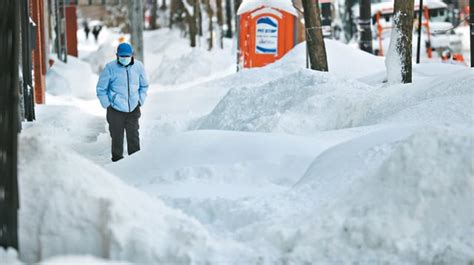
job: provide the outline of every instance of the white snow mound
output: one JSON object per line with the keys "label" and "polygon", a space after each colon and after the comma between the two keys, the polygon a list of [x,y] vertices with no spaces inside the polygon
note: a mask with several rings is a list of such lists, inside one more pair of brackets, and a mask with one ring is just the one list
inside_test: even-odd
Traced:
{"label": "white snow mound", "polygon": [[60,96],[67,96],[76,97],[84,99],[91,99],[95,98],[96,94],[95,88],[97,83],[98,77],[95,73],[92,72],[90,65],[72,56],[68,56],[68,61],[66,64],[56,59],[53,66],[48,72],[46,76],[47,92],[53,95]]}
{"label": "white snow mound", "polygon": [[197,47],[191,48],[189,44],[189,39],[183,37],[179,30],[160,29],[160,30],[145,32],[144,36],[145,42],[154,44],[145,47],[146,53],[145,66],[149,75],[149,79],[150,83],[158,83],[161,85],[180,85],[191,82],[198,82],[203,80],[215,78],[216,76],[229,74],[235,72],[235,56],[231,48],[233,44],[230,40],[224,38],[224,49],[217,47],[208,52],[206,42],[198,38]]}
{"label": "white snow mound", "polygon": [[302,69],[294,73],[271,81],[261,86],[251,87],[238,87],[230,90],[210,114],[202,119],[199,125],[199,129],[214,129],[247,131],[280,132],[299,134],[350,127],[348,118],[354,108],[367,92],[371,88],[355,81],[350,82],[334,78],[331,74]]}
{"label": "white snow mound", "polygon": [[[422,130],[399,143],[376,171],[367,175],[356,185],[348,183],[351,191],[341,200],[318,212],[313,224],[297,231],[300,236],[295,241],[288,258],[298,264],[317,260],[324,264],[338,263],[348,264],[356,261],[363,264],[371,263],[410,264],[471,264],[474,260],[474,203],[474,154],[474,139],[472,131],[439,128]],[[313,170],[312,175],[320,173]]]}
{"label": "white snow mound", "polygon": [[[21,259],[27,262],[36,262],[46,258],[61,255],[91,255],[107,259],[145,263],[175,263],[184,264],[209,262],[215,263],[224,259],[234,260],[240,251],[221,241],[218,246],[203,227],[195,220],[185,216],[182,212],[168,208],[161,200],[152,198],[140,191],[127,185],[100,167],[78,155],[72,150],[57,146],[51,142],[28,135],[22,135],[19,158],[20,187],[21,191],[20,226]],[[217,256],[217,251],[221,246],[224,250],[221,257]]]}
{"label": "white snow mound", "polygon": [[[340,79],[358,79],[369,75],[378,74],[385,69],[384,61],[383,57],[377,56],[360,50],[335,40],[325,39],[325,44],[327,56],[329,71]],[[293,68],[305,68],[306,64],[306,42],[302,42],[296,46],[291,50],[281,59],[272,64],[269,65],[265,68],[273,68],[278,67],[283,68],[287,71]]]}
{"label": "white snow mound", "polygon": [[[467,110],[473,108],[472,98],[473,94],[471,87],[474,77],[471,70],[460,71],[456,76],[450,75],[443,75],[420,84],[400,85],[376,88],[368,86],[356,81],[339,79],[330,74],[302,69],[281,77],[272,81],[263,82],[263,85],[246,87],[236,86],[227,93],[210,114],[202,118],[198,123],[197,128],[202,129],[214,129],[271,132],[281,132],[297,134],[311,134],[315,132],[386,123],[451,124],[472,124],[474,120],[474,113]],[[258,71],[263,75],[274,72],[271,68],[264,68],[253,71]]]}

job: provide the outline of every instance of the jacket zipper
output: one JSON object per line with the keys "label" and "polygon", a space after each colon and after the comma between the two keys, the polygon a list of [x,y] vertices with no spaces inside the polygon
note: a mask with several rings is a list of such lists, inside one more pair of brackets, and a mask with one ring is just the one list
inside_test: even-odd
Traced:
{"label": "jacket zipper", "polygon": [[126,68],[127,76],[128,93],[128,101],[127,99],[128,104],[129,112],[131,112],[130,103],[130,93],[129,74],[128,68]]}

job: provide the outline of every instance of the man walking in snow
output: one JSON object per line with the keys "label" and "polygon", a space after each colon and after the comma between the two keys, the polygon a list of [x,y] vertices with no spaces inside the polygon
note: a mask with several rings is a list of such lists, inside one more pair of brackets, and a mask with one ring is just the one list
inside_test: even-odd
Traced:
{"label": "man walking in snow", "polygon": [[140,150],[139,135],[139,119],[141,115],[140,107],[143,106],[147,95],[148,83],[146,78],[143,64],[139,61],[134,59],[132,46],[127,43],[121,43],[117,49],[117,59],[107,64],[101,74],[96,89],[98,97],[102,106],[107,109],[107,120],[112,141],[112,161],[114,162],[123,158],[123,146],[124,132],[126,133],[128,154],[130,155]]}

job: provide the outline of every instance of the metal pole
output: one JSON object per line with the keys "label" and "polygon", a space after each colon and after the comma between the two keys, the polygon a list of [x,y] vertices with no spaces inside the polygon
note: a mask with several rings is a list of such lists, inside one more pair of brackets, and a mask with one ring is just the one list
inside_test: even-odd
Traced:
{"label": "metal pole", "polygon": [[129,0],[130,7],[130,11],[131,35],[131,43],[133,47],[134,51],[134,57],[139,60],[143,62],[144,58],[143,53],[143,0]]}
{"label": "metal pole", "polygon": [[[3,0],[0,4],[0,13],[1,17],[0,24],[2,35],[0,39],[0,54],[4,61],[0,66],[0,176],[0,247],[6,248],[11,247],[18,250],[18,219],[19,200],[17,166],[17,151],[19,123],[18,103],[19,97],[19,55],[20,9],[20,1],[16,0]],[[20,0],[24,3],[26,0]],[[28,19],[24,17],[20,19]]]}
{"label": "metal pole", "polygon": [[359,22],[358,20],[359,26],[360,38],[359,47],[360,49],[370,53],[373,53],[372,48],[372,42],[371,19],[371,0],[361,0],[359,6]]}
{"label": "metal pole", "polygon": [[417,54],[416,63],[418,64],[420,63],[420,59],[421,41],[422,24],[423,8],[423,0],[420,0],[419,4],[418,21],[418,29],[417,48]]}
{"label": "metal pole", "polygon": [[31,24],[29,19],[23,19],[29,16],[30,12],[29,5],[28,1],[23,1],[23,0],[19,2],[20,8],[20,13],[22,18],[20,22],[21,32],[21,54],[22,82],[23,95],[24,109],[24,114],[25,118],[29,121],[33,121],[35,117],[34,112],[34,96],[33,81],[32,56],[33,44],[36,43],[36,33]]}

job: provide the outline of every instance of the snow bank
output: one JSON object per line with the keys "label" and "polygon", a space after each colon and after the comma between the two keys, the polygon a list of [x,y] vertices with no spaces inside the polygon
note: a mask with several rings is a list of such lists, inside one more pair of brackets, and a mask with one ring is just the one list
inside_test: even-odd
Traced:
{"label": "snow bank", "polygon": [[12,248],[4,249],[3,247],[1,248],[0,249],[0,264],[15,265],[22,265],[22,264],[18,259],[18,255],[16,250]]}
{"label": "snow bank", "polygon": [[160,30],[145,32],[144,38],[146,43],[152,44],[145,47],[145,66],[149,75],[150,83],[158,83],[162,85],[170,85],[181,84],[192,82],[196,82],[232,73],[235,71],[235,56],[232,52],[232,43],[229,39],[224,39],[224,50],[216,46],[211,51],[207,51],[207,45],[204,40],[198,39],[198,47],[190,48],[188,38],[184,38],[178,30],[160,29]]}
{"label": "snow bank", "polygon": [[[474,158],[472,152],[474,148],[474,139],[472,131],[441,128],[420,131],[397,144],[378,168],[373,172],[367,172],[359,183],[346,184],[350,189],[347,195],[336,198],[337,203],[330,204],[326,209],[318,211],[318,216],[313,216],[313,224],[293,232],[299,235],[293,243],[287,258],[297,263],[302,263],[317,260],[324,264],[361,262],[366,263],[417,264],[471,264],[474,260],[474,244],[471,240],[474,236],[474,193]],[[316,176],[320,174],[317,167],[311,167],[307,173]],[[326,170],[331,171],[336,164],[332,163]]]}
{"label": "snow bank", "polygon": [[55,63],[46,75],[46,84],[47,92],[53,95],[76,97],[84,99],[90,99],[95,98],[96,93],[95,88],[98,78],[98,76],[92,72],[90,65],[72,56],[68,56],[68,62],[65,64],[59,60],[55,60]]}
{"label": "snow bank", "polygon": [[349,127],[351,122],[347,118],[351,113],[354,107],[367,92],[370,88],[360,83],[340,80],[328,74],[304,69],[287,76],[279,78],[258,87],[245,87],[231,89],[210,114],[200,122],[198,129],[214,129],[273,132],[283,132],[301,134],[311,132]]}
{"label": "snow bank", "polygon": [[[369,93],[364,101],[354,111],[352,118],[352,124],[358,126],[385,123],[435,124],[443,124],[472,126],[474,119],[473,105],[474,93],[472,89],[472,82],[474,82],[473,70],[469,69],[459,69],[455,74],[451,73],[441,74],[434,78],[418,80],[419,82],[406,85],[398,85],[382,87]],[[445,66],[437,64],[442,68]]]}
{"label": "snow bank", "polygon": [[110,265],[130,265],[133,263],[113,261],[102,259],[97,258],[92,256],[80,256],[70,255],[68,256],[60,256],[49,258],[38,264],[43,265],[65,265],[63,264],[72,265],[105,265],[103,264]]}
{"label": "snow bank", "polygon": [[221,72],[229,74],[235,70],[235,65],[232,59],[230,52],[215,49],[211,51],[207,51],[202,49],[194,49],[191,51],[183,55],[177,59],[170,58],[165,54],[155,71],[151,75],[151,82],[166,85],[171,85],[187,83],[192,81],[196,81],[200,79],[207,78]]}
{"label": "snow bank", "polygon": [[198,222],[175,210],[168,208],[158,199],[154,199],[135,189],[128,186],[96,165],[83,158],[70,149],[58,146],[44,138],[39,138],[25,131],[21,137],[19,159],[19,166],[21,198],[20,219],[20,245],[22,261],[35,262],[53,256],[70,254],[79,255],[92,255],[103,258],[144,263],[216,263],[222,260],[235,260],[243,251],[229,243],[215,241]]}
{"label": "snow bank", "polygon": [[[471,87],[474,78],[470,69],[459,70],[456,75],[448,74],[427,80],[423,80],[416,84],[403,85],[375,88],[364,85],[358,82],[341,80],[330,74],[302,69],[259,86],[235,87],[228,92],[210,114],[203,118],[198,125],[198,129],[216,129],[273,132],[283,132],[297,134],[310,134],[315,132],[360,126],[373,125],[382,123],[461,124],[473,124],[474,116],[470,110],[473,106],[472,102],[473,94]],[[263,75],[267,75],[267,68],[255,70]]]}
{"label": "snow bank", "polygon": [[[341,42],[329,39],[325,39],[325,44],[327,55],[329,71],[340,79],[358,79],[371,74],[376,74],[385,69],[383,57],[376,56],[352,47]],[[282,67],[289,70],[289,65],[298,68],[305,68],[306,64],[306,43],[302,42],[295,47],[281,59],[270,65],[266,68],[277,67]]]}

